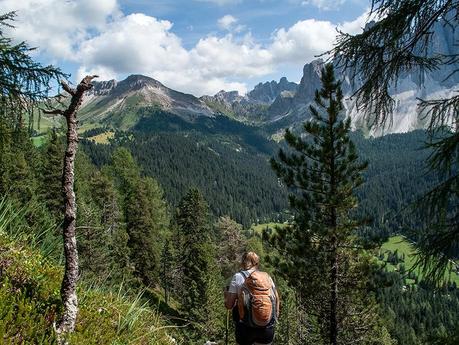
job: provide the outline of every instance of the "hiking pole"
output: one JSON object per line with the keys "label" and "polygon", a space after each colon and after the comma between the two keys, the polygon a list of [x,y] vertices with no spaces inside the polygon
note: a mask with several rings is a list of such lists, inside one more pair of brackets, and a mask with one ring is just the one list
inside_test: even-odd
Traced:
{"label": "hiking pole", "polygon": [[228,341],[229,325],[229,319],[230,311],[231,310],[227,309],[226,322],[226,326],[225,341],[225,345],[228,345]]}

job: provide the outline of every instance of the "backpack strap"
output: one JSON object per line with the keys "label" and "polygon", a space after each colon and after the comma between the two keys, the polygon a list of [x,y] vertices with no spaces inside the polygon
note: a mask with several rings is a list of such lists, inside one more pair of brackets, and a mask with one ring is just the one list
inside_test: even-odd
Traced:
{"label": "backpack strap", "polygon": [[243,270],[242,270],[239,272],[243,275],[244,279],[246,279],[251,276],[251,274],[259,270],[255,270],[249,273],[249,271]]}
{"label": "backpack strap", "polygon": [[248,273],[248,271],[241,270],[240,272],[243,276],[245,280],[246,279],[251,275]]}

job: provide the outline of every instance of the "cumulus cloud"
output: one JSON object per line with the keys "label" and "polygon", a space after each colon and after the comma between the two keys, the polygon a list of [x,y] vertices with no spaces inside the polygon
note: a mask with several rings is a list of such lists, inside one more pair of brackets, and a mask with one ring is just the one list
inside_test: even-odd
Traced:
{"label": "cumulus cloud", "polygon": [[278,63],[303,63],[307,61],[311,61],[317,55],[323,53],[331,48],[336,36],[335,25],[327,21],[320,21],[313,19],[309,19],[298,22],[288,29],[282,28],[276,31],[273,37],[273,42],[270,48],[274,57]]}
{"label": "cumulus cloud", "polygon": [[353,21],[339,24],[311,19],[300,21],[287,28],[281,28],[275,31],[268,42],[261,44],[249,33],[243,35],[237,31],[237,18],[228,15],[220,18],[219,23],[221,27],[229,31],[223,35],[211,34],[202,38],[192,48],[185,48],[179,36],[172,32],[173,23],[140,13],[126,15],[120,12],[116,0],[81,0],[77,1],[45,0],[24,0],[20,2],[12,0],[0,0],[0,6],[6,10],[18,8],[17,29],[10,32],[19,40],[25,40],[33,46],[37,46],[54,58],[75,63],[79,66],[77,79],[88,73],[100,75],[102,80],[119,78],[132,73],[138,73],[148,75],[175,89],[197,95],[213,94],[222,89],[239,91],[243,93],[247,91],[245,82],[251,78],[260,78],[281,69],[286,65],[294,66],[299,72],[303,65],[332,47],[336,34],[336,28],[351,33],[357,33],[365,22],[365,14]]}
{"label": "cumulus cloud", "polygon": [[258,45],[248,36],[238,41],[231,34],[221,37],[209,36],[199,40],[195,47],[190,50],[184,48],[180,39],[170,31],[172,23],[141,14],[131,14],[109,24],[104,32],[82,43],[79,50],[79,60],[82,64],[79,73],[95,72],[100,69],[99,73],[103,79],[111,77],[116,74],[140,73],[149,75],[159,80],[168,86],[197,94],[212,93],[223,88],[235,88],[243,93],[247,90],[242,82],[227,81],[228,76],[245,78],[262,75],[272,70],[272,66],[260,69],[258,64],[262,61],[268,61],[267,52]]}

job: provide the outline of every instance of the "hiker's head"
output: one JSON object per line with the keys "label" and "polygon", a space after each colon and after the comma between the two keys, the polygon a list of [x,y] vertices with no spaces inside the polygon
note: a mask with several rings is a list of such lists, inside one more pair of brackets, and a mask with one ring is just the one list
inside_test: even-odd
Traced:
{"label": "hiker's head", "polygon": [[244,270],[249,270],[253,268],[257,268],[259,264],[259,256],[254,252],[247,252],[242,255],[241,264],[241,268]]}

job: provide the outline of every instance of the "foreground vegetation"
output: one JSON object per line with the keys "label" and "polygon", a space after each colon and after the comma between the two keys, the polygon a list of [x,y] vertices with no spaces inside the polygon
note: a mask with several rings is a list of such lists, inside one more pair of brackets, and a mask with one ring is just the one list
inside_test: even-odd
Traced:
{"label": "foreground vegetation", "polygon": [[[56,344],[57,339],[53,328],[61,309],[59,289],[64,268],[53,258],[53,246],[57,244],[50,241],[49,233],[37,233],[27,226],[23,217],[25,213],[4,199],[0,203],[0,337],[1,343],[10,344]],[[118,291],[111,291],[86,282],[80,285],[78,292],[80,299],[80,309],[75,332],[68,336],[67,340],[72,344],[173,344],[172,339],[167,333],[160,315],[148,307],[142,295],[129,293],[121,287]]]}

